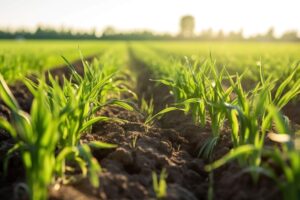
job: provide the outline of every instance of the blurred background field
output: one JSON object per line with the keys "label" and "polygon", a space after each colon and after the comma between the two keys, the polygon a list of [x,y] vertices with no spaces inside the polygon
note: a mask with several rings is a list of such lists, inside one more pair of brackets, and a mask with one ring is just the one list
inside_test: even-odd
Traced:
{"label": "blurred background field", "polygon": [[47,69],[65,64],[62,56],[66,57],[69,61],[74,61],[80,59],[80,52],[86,57],[100,54],[114,46],[123,45],[128,46],[129,44],[143,46],[159,53],[163,59],[174,59],[186,56],[191,57],[195,57],[204,59],[211,56],[216,60],[220,66],[225,66],[231,70],[235,70],[239,72],[247,71],[255,73],[258,63],[262,63],[264,68],[270,72],[280,75],[284,72],[289,70],[292,66],[296,65],[300,58],[300,44],[287,42],[268,42],[264,43],[258,42],[220,42],[216,41],[212,42],[188,41],[135,41],[131,42],[127,41],[100,41],[94,40],[90,41],[75,41],[71,40],[67,41],[57,40],[26,40],[20,41],[2,40],[0,43],[0,72],[9,79],[14,79],[13,76]]}

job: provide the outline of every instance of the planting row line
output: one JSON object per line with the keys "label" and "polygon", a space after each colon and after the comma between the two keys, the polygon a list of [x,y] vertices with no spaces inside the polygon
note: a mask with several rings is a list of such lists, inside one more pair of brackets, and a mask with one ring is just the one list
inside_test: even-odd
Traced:
{"label": "planting row line", "polygon": [[[237,160],[240,165],[244,169],[243,173],[250,173],[254,182],[259,181],[259,175],[269,176],[278,186],[282,192],[284,199],[299,199],[300,185],[300,156],[299,137],[295,130],[293,130],[291,120],[281,113],[281,109],[300,94],[300,80],[297,78],[300,66],[296,65],[284,78],[278,78],[272,75],[266,76],[263,65],[259,64],[259,79],[257,83],[250,88],[245,89],[242,83],[247,81],[243,74],[235,73],[236,74],[229,73],[225,67],[217,67],[216,61],[211,58],[203,60],[195,58],[188,58],[170,59],[163,57],[161,53],[154,50],[146,46],[135,44],[131,46],[136,57],[145,63],[154,76],[155,81],[168,86],[175,101],[173,107],[192,115],[193,122],[202,127],[209,125],[211,129],[211,135],[199,149],[199,156],[205,158],[209,163],[206,167],[206,171],[210,172],[233,160]],[[231,140],[233,147],[230,152],[218,160],[214,160],[213,153],[221,134],[224,132],[224,127],[229,127],[231,131]],[[271,140],[273,145],[267,145],[265,140]]]}

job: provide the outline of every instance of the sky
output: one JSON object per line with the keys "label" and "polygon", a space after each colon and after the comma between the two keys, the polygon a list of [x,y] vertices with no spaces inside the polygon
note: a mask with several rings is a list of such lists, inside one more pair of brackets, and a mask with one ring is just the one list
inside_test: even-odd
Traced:
{"label": "sky", "polygon": [[280,35],[287,30],[295,30],[300,32],[300,0],[195,0],[151,0],[147,1],[143,0],[50,0],[0,0],[0,28],[8,27],[12,29],[19,27],[33,29],[40,24],[57,27],[65,26],[83,30],[87,30],[94,28],[100,31],[108,26],[112,26],[122,31],[146,29],[158,32],[165,32],[175,34],[179,31],[179,23],[180,17],[187,14],[195,17],[196,23],[196,31],[199,32],[205,29],[211,28],[216,31],[222,29],[226,32],[243,29],[244,34],[247,36],[257,33],[265,33],[270,27],[274,27],[276,35]]}

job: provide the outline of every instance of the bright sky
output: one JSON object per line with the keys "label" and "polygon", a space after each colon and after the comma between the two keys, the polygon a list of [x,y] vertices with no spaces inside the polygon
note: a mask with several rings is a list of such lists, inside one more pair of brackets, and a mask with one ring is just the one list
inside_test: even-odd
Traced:
{"label": "bright sky", "polygon": [[94,27],[100,30],[109,25],[118,28],[119,30],[140,29],[148,29],[159,32],[164,32],[177,33],[179,30],[179,20],[182,15],[190,14],[194,16],[196,20],[196,32],[209,28],[216,30],[222,29],[226,32],[243,28],[244,32],[246,36],[254,33],[265,32],[269,27],[273,26],[277,34],[281,34],[283,31],[293,29],[300,32],[300,0],[195,0],[92,0],[0,0],[0,27],[26,27],[35,28],[37,24],[42,24],[59,27],[63,25],[70,27],[81,29],[90,29]]}

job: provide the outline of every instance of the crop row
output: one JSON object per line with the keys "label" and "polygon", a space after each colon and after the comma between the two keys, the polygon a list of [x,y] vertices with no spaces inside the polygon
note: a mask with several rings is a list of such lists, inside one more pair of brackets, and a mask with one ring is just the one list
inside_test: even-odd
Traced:
{"label": "crop row", "polygon": [[247,76],[247,79],[251,79],[255,81],[259,81],[259,69],[256,65],[260,63],[264,66],[265,71],[278,77],[285,76],[291,70],[290,66],[295,66],[300,59],[299,54],[300,50],[298,44],[286,43],[238,43],[240,42],[233,43],[221,42],[223,43],[213,42],[170,42],[166,43],[162,42],[156,42],[146,43],[146,42],[142,44],[146,46],[167,58],[182,58],[185,56],[194,57],[200,60],[204,60],[211,55],[216,61],[217,66],[226,65],[227,71],[243,73]]}
{"label": "crop row", "polygon": [[10,120],[0,118],[0,124],[1,128],[9,132],[15,141],[15,145],[9,150],[6,156],[5,166],[6,172],[10,158],[15,152],[19,153],[22,159],[26,173],[26,186],[30,199],[36,200],[47,199],[48,186],[51,184],[59,184],[68,182],[72,179],[70,175],[74,169],[80,169],[83,177],[88,177],[92,185],[96,187],[99,185],[98,174],[101,169],[98,162],[93,156],[91,150],[95,148],[113,148],[117,145],[105,143],[98,141],[93,141],[86,143],[81,143],[81,136],[90,132],[93,124],[97,122],[112,120],[120,120],[101,116],[97,112],[102,108],[109,105],[114,105],[123,107],[127,109],[133,109],[128,104],[120,99],[120,92],[126,90],[124,87],[120,78],[120,70],[126,61],[126,55],[123,48],[120,48],[108,51],[102,55],[100,59],[96,59],[90,64],[82,60],[84,71],[83,77],[79,75],[71,64],[69,66],[71,73],[71,79],[63,78],[63,84],[60,85],[56,77],[49,74],[48,78],[43,75],[34,80],[31,80],[26,78],[22,79],[23,82],[34,96],[31,108],[30,113],[24,112],[20,107],[1,74],[0,79],[0,92],[1,98],[11,111]]}
{"label": "crop row", "polygon": [[[202,127],[209,125],[211,129],[211,135],[199,150],[199,156],[209,160],[205,170],[210,172],[233,160],[237,160],[240,166],[244,169],[242,173],[250,173],[254,183],[258,181],[260,175],[268,176],[276,183],[282,192],[284,199],[299,199],[300,185],[300,151],[298,134],[293,130],[291,121],[280,110],[300,94],[300,81],[298,77],[300,70],[300,65],[295,65],[287,71],[283,79],[268,72],[261,63],[258,63],[258,81],[245,89],[243,84],[249,78],[243,74],[229,72],[226,67],[220,67],[212,57],[205,59],[182,57],[177,57],[169,59],[160,51],[143,45],[133,44],[132,47],[136,57],[145,63],[154,76],[155,81],[168,86],[173,97],[177,108],[192,116],[194,123]],[[225,126],[230,126],[231,140],[233,147],[229,153],[217,160],[213,158],[213,153]],[[274,145],[267,145],[265,140],[271,140]]]}

